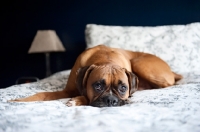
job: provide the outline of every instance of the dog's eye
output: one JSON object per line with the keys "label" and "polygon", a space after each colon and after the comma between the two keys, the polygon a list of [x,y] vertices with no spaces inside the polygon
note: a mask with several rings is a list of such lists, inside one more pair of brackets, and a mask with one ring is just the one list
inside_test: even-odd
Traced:
{"label": "dog's eye", "polygon": [[98,83],[94,84],[94,87],[96,91],[102,91],[103,89],[102,84],[101,83]]}
{"label": "dog's eye", "polygon": [[120,86],[119,85],[118,91],[123,94],[125,93],[127,89],[126,86],[122,86],[124,85]]}

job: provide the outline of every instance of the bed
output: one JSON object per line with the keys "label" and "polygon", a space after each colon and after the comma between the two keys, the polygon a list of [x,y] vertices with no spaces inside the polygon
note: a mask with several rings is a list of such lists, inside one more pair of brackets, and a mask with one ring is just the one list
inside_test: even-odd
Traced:
{"label": "bed", "polygon": [[88,49],[98,44],[104,44],[113,47],[121,48],[136,51],[146,52],[154,54],[160,57],[169,64],[173,71],[183,75],[183,79],[176,83],[176,85],[165,88],[159,89],[139,91],[135,92],[130,99],[130,104],[118,107],[108,107],[100,108],[88,106],[79,106],[69,107],[64,104],[69,100],[69,98],[50,101],[32,102],[27,103],[21,102],[7,102],[7,100],[24,97],[43,91],[55,91],[62,90],[66,85],[70,70],[62,71],[54,74],[47,78],[43,79],[38,82],[16,85],[4,89],[0,89],[0,131],[5,132],[68,132],[72,131],[73,132],[79,131],[84,132],[96,132],[100,131],[109,132],[125,131],[144,132],[150,131],[151,132],[171,132],[175,131],[188,132],[200,132],[200,55],[200,23],[192,23],[185,25],[170,25],[153,27],[115,26],[88,24],[85,31],[86,40]]}

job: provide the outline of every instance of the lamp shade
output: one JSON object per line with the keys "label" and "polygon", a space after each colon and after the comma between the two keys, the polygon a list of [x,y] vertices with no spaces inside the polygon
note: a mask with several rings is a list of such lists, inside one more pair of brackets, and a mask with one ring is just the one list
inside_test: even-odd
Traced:
{"label": "lamp shade", "polygon": [[65,50],[65,49],[62,43],[54,30],[38,30],[34,39],[28,52],[29,53],[36,53],[53,52],[64,52]]}

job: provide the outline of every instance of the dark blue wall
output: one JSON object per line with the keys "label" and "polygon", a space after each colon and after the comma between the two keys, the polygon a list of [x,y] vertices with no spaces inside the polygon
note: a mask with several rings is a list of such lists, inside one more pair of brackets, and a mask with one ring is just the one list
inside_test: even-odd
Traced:
{"label": "dark blue wall", "polygon": [[1,7],[0,52],[0,88],[6,87],[14,84],[16,79],[23,76],[36,76],[40,78],[45,78],[45,62],[43,54],[27,54],[27,52],[35,35],[37,30],[46,29],[52,29],[56,31],[64,45],[66,49],[66,53],[55,53],[51,54],[52,71],[55,72],[67,69],[71,69],[75,60],[79,53],[83,51],[85,47],[84,31],[86,24],[91,23],[110,25],[118,25],[129,26],[133,25],[140,26],[149,26],[179,24],[185,24],[193,22],[200,22],[200,0],[61,0],[39,0],[33,0],[7,1],[3,0],[0,5]]}

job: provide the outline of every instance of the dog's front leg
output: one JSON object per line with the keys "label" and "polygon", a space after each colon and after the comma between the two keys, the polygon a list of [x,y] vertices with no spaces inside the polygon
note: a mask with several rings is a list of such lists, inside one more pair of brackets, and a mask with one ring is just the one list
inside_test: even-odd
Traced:
{"label": "dog's front leg", "polygon": [[70,107],[71,106],[75,106],[88,105],[89,103],[87,99],[86,100],[85,96],[79,96],[72,98],[65,104]]}
{"label": "dog's front leg", "polygon": [[59,91],[55,92],[43,92],[37,93],[33,95],[28,97],[15,99],[14,100],[10,100],[7,102],[24,102],[39,101],[46,101],[59,99],[63,98],[67,98],[71,97],[70,94],[66,93],[68,92],[62,91]]}

